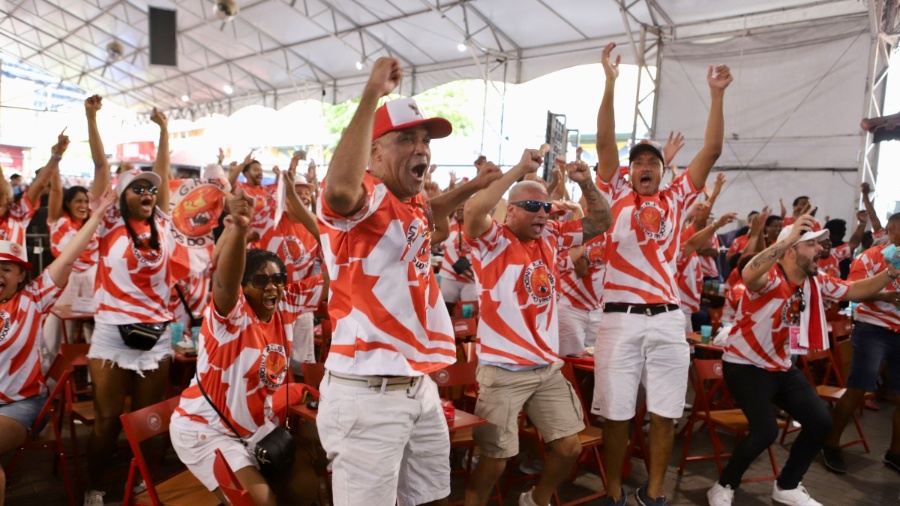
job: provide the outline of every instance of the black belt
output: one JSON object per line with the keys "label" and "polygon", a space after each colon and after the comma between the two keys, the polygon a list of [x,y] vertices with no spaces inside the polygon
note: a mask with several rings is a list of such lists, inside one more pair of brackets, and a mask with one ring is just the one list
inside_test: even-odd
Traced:
{"label": "black belt", "polygon": [[635,304],[613,303],[605,303],[603,310],[606,313],[624,313],[643,314],[647,316],[652,316],[671,311],[679,310],[679,306],[675,304]]}

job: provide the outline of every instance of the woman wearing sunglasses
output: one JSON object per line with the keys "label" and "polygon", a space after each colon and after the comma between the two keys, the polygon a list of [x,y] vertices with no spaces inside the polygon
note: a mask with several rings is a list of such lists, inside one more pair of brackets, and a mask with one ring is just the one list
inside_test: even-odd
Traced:
{"label": "woman wearing sunglasses", "polygon": [[[107,210],[97,231],[99,258],[96,283],[97,311],[95,315],[95,327],[88,356],[94,396],[95,421],[88,447],[89,484],[85,493],[85,505],[103,505],[100,487],[103,472],[114,450],[121,426],[119,420],[127,397],[131,395],[131,410],[137,410],[163,400],[172,353],[170,333],[167,326],[173,317],[169,302],[172,288],[176,280],[186,278],[189,273],[186,255],[176,244],[169,230],[169,152],[167,122],[163,114],[154,109],[149,118],[160,127],[158,150],[152,173],[135,169],[119,173],[115,189],[119,204]],[[99,95],[85,100],[91,150],[95,165],[95,177],[91,195],[96,199],[109,187],[110,173],[95,117],[102,105]]]}
{"label": "woman wearing sunglasses", "polygon": [[291,339],[295,323],[299,314],[314,310],[327,292],[328,280],[321,275],[309,277],[298,283],[288,284],[286,267],[278,256],[269,251],[246,248],[254,202],[239,189],[237,195],[229,196],[228,205],[231,212],[214,254],[217,264],[213,280],[212,302],[207,307],[198,345],[198,372],[191,386],[182,393],[181,401],[172,418],[170,432],[173,445],[180,459],[203,484],[225,503],[225,499],[213,474],[214,451],[220,449],[243,487],[248,490],[256,505],[274,505],[276,497],[284,504],[310,504],[316,497],[318,480],[307,460],[299,453],[292,467],[267,480],[261,473],[253,450],[258,443],[284,421],[285,413],[275,411],[274,406],[285,402],[288,391],[282,386],[290,373]]}

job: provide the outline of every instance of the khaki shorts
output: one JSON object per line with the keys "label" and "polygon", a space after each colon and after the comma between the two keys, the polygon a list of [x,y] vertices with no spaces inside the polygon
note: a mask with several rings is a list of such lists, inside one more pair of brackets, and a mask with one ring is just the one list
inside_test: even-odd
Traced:
{"label": "khaki shorts", "polygon": [[482,454],[491,458],[509,458],[518,454],[518,417],[524,406],[528,419],[533,423],[545,441],[549,442],[579,433],[584,428],[582,407],[573,388],[561,373],[562,361],[536,370],[510,371],[499,367],[482,364],[478,364],[476,375],[479,385],[479,395],[474,414],[489,420],[487,424],[473,428],[473,437],[481,449]]}

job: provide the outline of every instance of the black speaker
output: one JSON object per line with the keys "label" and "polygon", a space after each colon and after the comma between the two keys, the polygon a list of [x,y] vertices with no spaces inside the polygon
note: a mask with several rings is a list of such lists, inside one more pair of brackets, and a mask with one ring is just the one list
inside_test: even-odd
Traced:
{"label": "black speaker", "polygon": [[154,65],[177,66],[177,32],[176,11],[150,7],[149,12],[150,63]]}

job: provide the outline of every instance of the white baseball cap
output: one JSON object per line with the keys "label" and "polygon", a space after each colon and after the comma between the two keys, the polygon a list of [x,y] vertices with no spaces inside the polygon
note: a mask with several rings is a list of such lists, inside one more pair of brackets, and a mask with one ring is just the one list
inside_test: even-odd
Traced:
{"label": "white baseball cap", "polygon": [[0,261],[8,261],[16,263],[29,270],[33,267],[33,264],[28,261],[25,248],[16,242],[0,240]]}
{"label": "white baseball cap", "polygon": [[404,98],[387,102],[377,109],[375,114],[372,139],[374,140],[389,132],[413,127],[419,125],[425,125],[428,129],[431,138],[435,139],[447,137],[452,133],[452,124],[447,120],[440,117],[426,118],[414,100],[409,98]]}
{"label": "white baseball cap", "polygon": [[[806,231],[792,246],[804,241],[814,240],[818,240],[827,234],[829,230],[823,229],[816,231]],[[780,231],[776,242],[780,242],[786,239],[790,235],[794,224],[785,227]]]}
{"label": "white baseball cap", "polygon": [[294,178],[294,186],[304,186],[308,187],[311,191],[315,191],[315,186],[311,183],[309,183],[304,175],[297,174]]}
{"label": "white baseball cap", "polygon": [[156,173],[149,171],[143,171],[137,167],[129,171],[119,174],[118,180],[115,189],[117,196],[120,197],[127,188],[133,183],[140,180],[145,180],[158,187],[161,185],[161,178]]}

